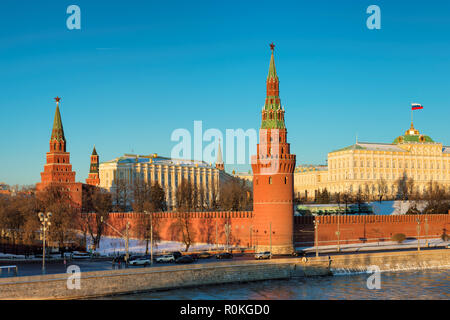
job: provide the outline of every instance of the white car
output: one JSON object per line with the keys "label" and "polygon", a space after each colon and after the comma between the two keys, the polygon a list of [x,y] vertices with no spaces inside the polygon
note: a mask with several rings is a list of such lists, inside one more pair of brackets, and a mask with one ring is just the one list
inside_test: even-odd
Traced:
{"label": "white car", "polygon": [[135,259],[129,261],[129,265],[136,265],[134,266],[141,265],[147,265],[151,264],[151,258],[146,256],[141,256],[143,257],[138,257]]}
{"label": "white car", "polygon": [[175,260],[175,259],[173,255],[164,255],[156,258],[156,262],[174,262]]}
{"label": "white car", "polygon": [[271,259],[272,257],[272,256],[271,252],[267,252],[269,251],[265,252],[260,252],[255,254],[255,259]]}

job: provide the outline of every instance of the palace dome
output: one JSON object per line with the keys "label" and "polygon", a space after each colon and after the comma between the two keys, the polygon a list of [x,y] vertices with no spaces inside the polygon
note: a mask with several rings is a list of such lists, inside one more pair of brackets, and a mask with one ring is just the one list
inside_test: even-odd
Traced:
{"label": "palace dome", "polygon": [[413,123],[411,123],[411,127],[405,132],[405,134],[396,138],[393,143],[395,144],[408,143],[421,143],[434,142],[432,138],[426,135],[422,135],[418,130],[414,128]]}

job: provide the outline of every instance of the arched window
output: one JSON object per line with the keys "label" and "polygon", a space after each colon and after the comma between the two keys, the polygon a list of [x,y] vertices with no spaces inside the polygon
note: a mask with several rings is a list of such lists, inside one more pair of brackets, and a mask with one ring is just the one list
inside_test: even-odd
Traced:
{"label": "arched window", "polygon": [[269,177],[269,184],[272,184],[272,177]]}
{"label": "arched window", "polygon": [[284,178],[284,183],[287,184],[287,177]]}

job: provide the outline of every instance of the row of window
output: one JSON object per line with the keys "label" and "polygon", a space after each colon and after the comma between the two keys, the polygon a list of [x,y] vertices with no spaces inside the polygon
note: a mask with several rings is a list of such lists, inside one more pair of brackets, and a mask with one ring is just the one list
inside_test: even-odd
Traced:
{"label": "row of window", "polygon": [[[450,169],[450,160],[448,161],[444,160],[440,161],[426,160],[414,160],[408,161],[396,160],[390,161],[392,160],[364,160],[354,160],[353,165],[355,167],[361,167],[363,168],[368,167],[391,168],[389,167],[396,168],[396,167],[400,168],[439,169],[446,169],[448,166]],[[349,168],[349,160],[341,160],[339,161],[330,161],[330,169]]]}

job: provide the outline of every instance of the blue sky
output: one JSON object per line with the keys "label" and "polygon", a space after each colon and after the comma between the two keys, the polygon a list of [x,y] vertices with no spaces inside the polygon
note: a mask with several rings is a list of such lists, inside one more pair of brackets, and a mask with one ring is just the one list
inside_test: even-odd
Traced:
{"label": "blue sky", "polygon": [[[0,162],[0,180],[10,184],[32,184],[38,182],[45,160],[55,110],[54,97],[60,95],[62,118],[72,162],[78,181],[84,181],[89,171],[89,157],[94,144],[103,162],[128,153],[169,155],[175,143],[170,141],[171,132],[178,127],[193,131],[193,120],[203,120],[203,129],[259,128],[261,107],[264,103],[266,79],[270,56],[269,43],[274,41],[281,99],[286,111],[286,121],[291,151],[297,155],[297,163],[325,163],[327,152],[354,143],[357,133],[360,141],[390,142],[410,126],[410,102],[423,103],[424,109],[415,112],[415,127],[435,140],[450,146],[450,132],[448,128],[450,96],[450,1],[251,1],[95,1],[32,1],[2,0],[0,7]],[[366,9],[371,3],[381,7],[381,30],[368,30]],[[66,7],[76,3],[81,9],[81,30],[68,30]],[[230,165],[229,170],[250,168]]]}

